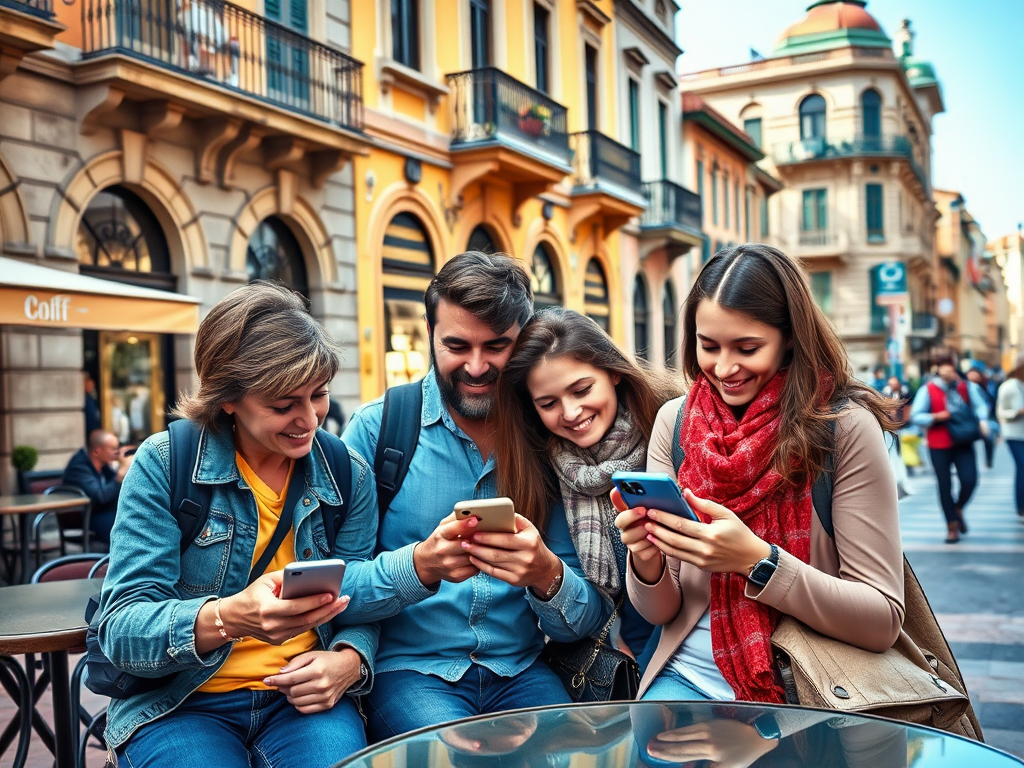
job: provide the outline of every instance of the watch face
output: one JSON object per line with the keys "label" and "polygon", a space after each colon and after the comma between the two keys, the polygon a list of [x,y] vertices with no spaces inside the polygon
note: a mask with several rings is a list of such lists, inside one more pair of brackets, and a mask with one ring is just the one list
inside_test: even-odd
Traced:
{"label": "watch face", "polygon": [[763,560],[758,562],[751,572],[750,576],[748,577],[750,581],[762,587],[766,585],[776,569],[776,565],[767,560]]}

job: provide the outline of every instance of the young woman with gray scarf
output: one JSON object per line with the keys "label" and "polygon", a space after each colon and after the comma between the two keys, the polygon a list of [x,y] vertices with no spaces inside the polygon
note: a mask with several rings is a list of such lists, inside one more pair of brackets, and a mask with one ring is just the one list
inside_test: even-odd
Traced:
{"label": "young woman with gray scarf", "polygon": [[[664,373],[646,369],[619,348],[593,320],[572,310],[556,308],[539,311],[519,336],[512,354],[499,379],[494,412],[498,494],[513,498],[517,511],[543,530],[549,515],[563,511],[585,576],[612,603],[625,588],[626,550],[614,525],[616,513],[609,498],[612,472],[645,469],[647,446],[660,405],[682,393],[680,386]],[[640,658],[653,629],[625,600],[616,646]]]}

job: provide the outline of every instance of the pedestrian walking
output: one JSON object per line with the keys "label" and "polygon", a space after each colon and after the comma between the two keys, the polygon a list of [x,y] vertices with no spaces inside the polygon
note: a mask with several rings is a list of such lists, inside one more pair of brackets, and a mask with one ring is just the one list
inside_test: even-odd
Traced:
{"label": "pedestrian walking", "polygon": [[980,361],[974,361],[971,368],[967,372],[966,377],[969,381],[978,385],[982,396],[987,406],[987,414],[985,419],[989,427],[988,434],[984,435],[982,440],[984,447],[986,469],[992,469],[995,446],[999,433],[999,426],[996,414],[996,396],[990,393],[989,386],[989,381],[984,364]]}
{"label": "pedestrian walking", "polygon": [[[936,474],[940,500],[947,525],[946,544],[956,544],[969,530],[964,518],[964,509],[977,485],[978,473],[974,442],[989,432],[987,421],[988,406],[978,384],[960,379],[952,359],[944,359],[938,364],[936,377],[920,388],[915,396],[911,410],[911,422],[926,429],[926,438],[931,462]],[[960,488],[955,501],[952,494],[952,469],[955,465]]]}
{"label": "pedestrian walking", "polygon": [[1020,353],[1017,358],[1013,369],[1006,380],[999,386],[997,401],[997,414],[1002,426],[1002,433],[1015,463],[1015,498],[1017,515],[1024,518],[1024,353]]}

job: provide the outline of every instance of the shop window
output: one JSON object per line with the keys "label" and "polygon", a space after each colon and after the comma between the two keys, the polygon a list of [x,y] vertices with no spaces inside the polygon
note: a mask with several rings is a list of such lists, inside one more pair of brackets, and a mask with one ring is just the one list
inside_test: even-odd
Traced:
{"label": "shop window", "polygon": [[498,252],[490,233],[484,225],[478,225],[472,232],[469,239],[466,250],[469,251],[478,251],[484,253],[494,253]]}
{"label": "shop window", "polygon": [[[394,217],[386,229],[382,249],[383,289],[385,329],[385,384],[387,388],[421,379],[429,369],[430,361],[429,339],[424,321],[425,311],[423,293],[434,274],[434,258],[430,240],[426,230],[419,218],[409,212],[401,212]],[[418,285],[414,288],[409,287],[410,277]],[[487,231],[478,228],[485,236]]]}
{"label": "shop window", "polygon": [[825,139],[826,133],[826,103],[824,98],[817,94],[812,94],[803,99],[799,107],[800,125],[800,134],[801,140]]}
{"label": "shop window", "polygon": [[83,213],[78,227],[76,247],[81,272],[108,279],[175,291],[176,281],[170,270],[170,256],[166,238],[156,217],[144,201],[128,189],[113,185],[96,194]]}
{"label": "shop window", "polygon": [[605,273],[599,261],[592,257],[588,263],[585,275],[585,311],[605,332],[609,332],[610,326],[609,318],[610,314],[608,295],[608,288]]}
{"label": "shop window", "polygon": [[674,291],[670,282],[666,281],[663,290],[662,299],[665,363],[667,367],[673,367],[677,365],[678,342],[677,337],[677,316],[678,310]]}
{"label": "shop window", "polygon": [[633,295],[634,335],[634,348],[637,355],[645,360],[649,358],[649,309],[648,294],[646,282],[642,274],[637,274],[634,282]]}
{"label": "shop window", "polygon": [[419,0],[391,0],[392,60],[416,70],[420,69],[420,55]]}
{"label": "shop window", "polygon": [[272,280],[282,283],[308,297],[308,280],[302,253],[298,242],[285,223],[276,217],[270,217],[261,222],[250,237],[246,254],[246,270],[250,282],[259,279]]}
{"label": "shop window", "polygon": [[553,306],[561,306],[562,302],[561,291],[557,274],[553,265],[553,260],[546,244],[542,243],[535,248],[531,269],[531,285],[534,295],[534,303],[536,309]]}

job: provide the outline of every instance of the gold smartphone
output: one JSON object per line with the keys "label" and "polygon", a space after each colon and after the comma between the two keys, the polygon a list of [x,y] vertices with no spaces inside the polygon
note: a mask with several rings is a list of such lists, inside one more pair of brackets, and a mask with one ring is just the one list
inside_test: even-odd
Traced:
{"label": "gold smartphone", "polygon": [[476,531],[485,532],[516,533],[514,501],[507,497],[468,500],[457,503],[454,507],[456,518],[460,520],[466,520],[471,517],[477,517],[480,521],[475,529]]}

